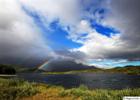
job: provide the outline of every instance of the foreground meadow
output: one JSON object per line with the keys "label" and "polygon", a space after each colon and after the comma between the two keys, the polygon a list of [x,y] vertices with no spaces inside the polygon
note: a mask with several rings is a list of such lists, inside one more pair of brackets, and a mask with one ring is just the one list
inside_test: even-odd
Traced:
{"label": "foreground meadow", "polygon": [[0,82],[0,100],[122,100],[123,96],[140,96],[140,88],[138,89],[130,89],[116,90],[112,90],[98,89],[90,90],[86,87],[82,85],[78,88],[65,89],[65,88],[58,86],[54,86],[45,84],[37,83],[31,83],[27,81],[16,79],[2,79],[1,77]]}

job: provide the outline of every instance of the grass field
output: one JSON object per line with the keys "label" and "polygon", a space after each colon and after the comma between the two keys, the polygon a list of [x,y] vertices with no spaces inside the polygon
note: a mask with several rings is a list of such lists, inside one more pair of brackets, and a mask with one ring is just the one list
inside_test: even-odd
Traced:
{"label": "grass field", "polygon": [[17,79],[2,79],[1,77],[0,82],[0,100],[122,100],[123,96],[140,96],[140,90],[139,88],[135,89],[131,89],[115,90],[110,90],[100,89],[90,90],[86,87],[83,85],[82,85],[78,88],[65,89],[65,88],[59,86],[55,86],[44,84],[30,83],[26,81]]}

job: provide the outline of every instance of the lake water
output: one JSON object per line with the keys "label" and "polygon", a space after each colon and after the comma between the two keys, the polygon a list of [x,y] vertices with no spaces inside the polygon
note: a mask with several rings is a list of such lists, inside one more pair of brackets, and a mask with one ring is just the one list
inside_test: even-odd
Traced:
{"label": "lake water", "polygon": [[45,83],[49,84],[62,86],[66,88],[78,87],[79,86],[82,84],[86,86],[91,89],[99,88],[104,89],[116,89],[133,88],[140,88],[140,76],[136,75],[117,74],[107,73],[88,73],[74,74],[70,74],[54,75],[45,75],[38,73],[23,73],[18,75],[19,78],[22,78],[26,80],[31,81]]}

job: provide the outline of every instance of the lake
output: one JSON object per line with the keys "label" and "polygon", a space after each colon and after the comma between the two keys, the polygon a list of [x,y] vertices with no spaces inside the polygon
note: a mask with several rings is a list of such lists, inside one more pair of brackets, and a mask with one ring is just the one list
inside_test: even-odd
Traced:
{"label": "lake", "polygon": [[17,75],[18,78],[22,78],[26,80],[31,81],[45,83],[55,85],[62,86],[66,88],[78,87],[82,84],[86,86],[91,89],[116,89],[133,88],[140,88],[140,76],[138,75],[131,75],[115,73],[89,73],[73,74],[69,74],[53,75],[46,75],[38,73],[22,73]]}

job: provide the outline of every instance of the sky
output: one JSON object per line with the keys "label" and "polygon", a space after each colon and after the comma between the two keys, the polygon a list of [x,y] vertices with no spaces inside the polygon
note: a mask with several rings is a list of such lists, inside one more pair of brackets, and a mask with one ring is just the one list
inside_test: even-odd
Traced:
{"label": "sky", "polygon": [[54,59],[68,60],[72,60],[78,63],[82,63],[84,64],[107,68],[119,66],[134,65],[140,65],[140,22],[139,24],[140,16],[139,12],[140,6],[140,0],[0,0],[0,63],[6,63],[32,65],[40,64],[40,63]]}

